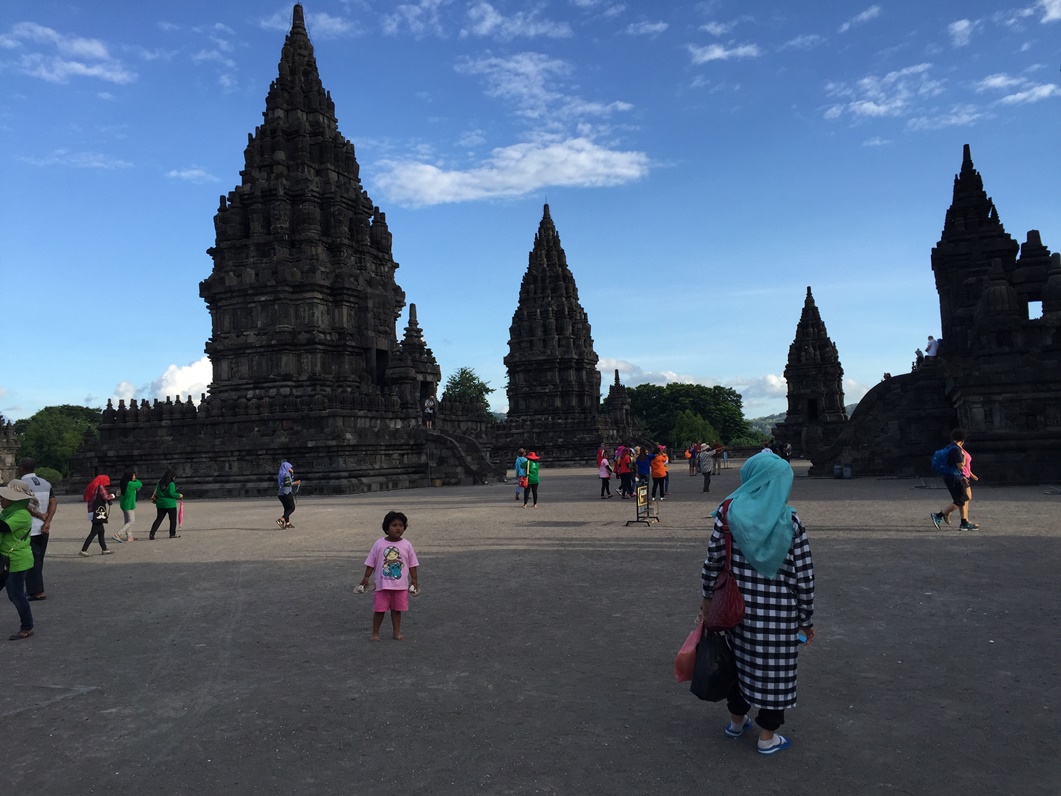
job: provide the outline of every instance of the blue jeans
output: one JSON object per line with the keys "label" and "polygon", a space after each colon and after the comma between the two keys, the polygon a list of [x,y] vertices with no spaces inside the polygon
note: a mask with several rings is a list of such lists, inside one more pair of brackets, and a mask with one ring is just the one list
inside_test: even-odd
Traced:
{"label": "blue jeans", "polygon": [[26,581],[27,569],[19,572],[9,572],[4,583],[10,600],[14,605],[19,615],[21,624],[21,630],[31,630],[34,625],[32,614],[26,591]]}

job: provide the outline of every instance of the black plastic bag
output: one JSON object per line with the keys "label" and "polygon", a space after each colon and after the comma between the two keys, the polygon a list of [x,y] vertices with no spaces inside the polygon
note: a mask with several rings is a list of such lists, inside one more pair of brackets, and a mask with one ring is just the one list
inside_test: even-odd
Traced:
{"label": "black plastic bag", "polygon": [[732,650],[723,633],[709,630],[705,628],[697,645],[693,675],[690,685],[691,692],[703,701],[717,702],[726,698],[737,679],[736,665]]}

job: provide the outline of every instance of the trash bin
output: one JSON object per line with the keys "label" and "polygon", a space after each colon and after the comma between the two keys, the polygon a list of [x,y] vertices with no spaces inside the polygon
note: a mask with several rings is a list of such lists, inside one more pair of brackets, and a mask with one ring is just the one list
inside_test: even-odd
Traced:
{"label": "trash bin", "polygon": [[834,478],[838,479],[844,477],[843,468],[842,464],[834,464],[833,468],[833,472]]}
{"label": "trash bin", "polygon": [[849,465],[844,465],[842,469],[844,479],[851,479],[853,476],[853,468]]}

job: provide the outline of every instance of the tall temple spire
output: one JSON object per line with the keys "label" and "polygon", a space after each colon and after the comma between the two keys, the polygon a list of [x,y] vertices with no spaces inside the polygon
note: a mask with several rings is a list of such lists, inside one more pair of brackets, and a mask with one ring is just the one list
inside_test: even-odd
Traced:
{"label": "tall temple spire", "polygon": [[[211,395],[252,398],[292,389],[333,400],[346,393],[385,395],[388,389],[388,366],[400,349],[395,327],[406,297],[393,278],[397,269],[385,216],[363,189],[353,145],[339,132],[334,105],[321,80],[301,5],[294,5],[291,28],[282,47],[276,79],[269,86],[262,122],[248,138],[240,184],[221,201],[215,218],[216,244],[209,251],[214,261],[213,272],[199,287],[212,315],[213,335],[205,347],[215,369]],[[417,367],[424,375],[434,368],[433,359]]]}
{"label": "tall temple spire", "polygon": [[781,441],[791,443],[798,456],[811,456],[820,448],[828,445],[838,437],[847,418],[844,406],[843,371],[835,344],[830,339],[809,285],[784,373],[788,389],[788,409],[784,421],[775,427],[775,435]]}
{"label": "tall temple spire", "polygon": [[600,402],[600,378],[588,318],[578,299],[578,291],[549,209],[546,203],[520,289],[519,299],[510,330],[509,353],[504,360],[509,372],[509,417],[532,416],[545,414],[595,419]]}
{"label": "tall temple spire", "polygon": [[1010,272],[1014,266],[1019,248],[1018,243],[1004,229],[993,201],[986,193],[981,175],[973,165],[970,148],[967,143],[963,148],[961,171],[954,178],[952,202],[946,213],[944,227],[940,240],[932,252],[932,266],[940,299],[941,337],[945,342],[940,355],[951,356],[967,353],[972,342],[971,331],[979,296],[988,283],[992,261],[999,259],[1005,272]]}

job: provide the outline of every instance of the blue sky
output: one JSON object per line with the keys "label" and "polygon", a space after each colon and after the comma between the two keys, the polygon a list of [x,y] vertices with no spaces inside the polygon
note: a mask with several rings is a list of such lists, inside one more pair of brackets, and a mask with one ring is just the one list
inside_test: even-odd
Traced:
{"label": "blue sky", "polygon": [[[848,403],[857,400],[886,372],[904,372],[927,335],[939,332],[939,307],[930,265],[966,142],[1009,232],[1020,241],[1038,228],[1047,247],[1061,249],[1061,123],[1061,0],[1006,2],[619,2],[615,0],[422,0],[410,3],[313,0],[303,4],[324,86],[332,92],[341,131],[354,142],[365,188],[389,218],[398,278],[446,377],[461,366],[472,367],[495,388],[494,408],[503,411],[508,330],[544,202],[548,200],[589,318],[606,386],[617,366],[626,384],[678,380],[738,388],[749,417],[784,410],[784,364],[809,284],[842,360]],[[217,197],[237,185],[248,135],[259,121],[292,13],[290,2],[91,3],[7,0],[0,21],[0,149],[5,199],[0,221],[9,349],[23,353],[0,373],[0,412],[14,420],[58,402],[99,405],[116,396],[147,398],[205,390],[211,374],[202,352],[211,324],[197,284],[208,275]]]}

